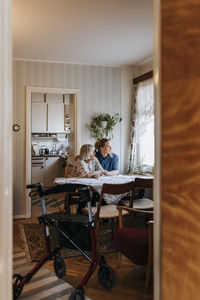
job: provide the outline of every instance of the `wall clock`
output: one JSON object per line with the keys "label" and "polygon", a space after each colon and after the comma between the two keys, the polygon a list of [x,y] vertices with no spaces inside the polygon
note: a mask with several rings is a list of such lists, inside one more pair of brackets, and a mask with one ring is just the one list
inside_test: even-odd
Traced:
{"label": "wall clock", "polygon": [[20,125],[16,124],[14,124],[13,127],[13,131],[18,132],[20,129]]}

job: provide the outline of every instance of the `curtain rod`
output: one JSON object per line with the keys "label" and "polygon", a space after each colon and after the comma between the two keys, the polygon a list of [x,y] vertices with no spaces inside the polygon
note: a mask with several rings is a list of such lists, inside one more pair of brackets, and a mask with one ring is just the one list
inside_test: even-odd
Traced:
{"label": "curtain rod", "polygon": [[144,81],[153,77],[153,71],[154,70],[150,71],[140,76],[133,79],[133,84],[136,84],[140,82]]}

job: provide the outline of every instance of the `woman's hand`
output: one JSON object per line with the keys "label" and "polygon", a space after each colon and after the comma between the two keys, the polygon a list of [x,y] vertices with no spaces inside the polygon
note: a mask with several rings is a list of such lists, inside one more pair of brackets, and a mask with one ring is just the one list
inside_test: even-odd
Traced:
{"label": "woman's hand", "polygon": [[109,171],[102,169],[104,170],[99,170],[92,172],[89,173],[85,176],[89,178],[93,178],[97,179],[101,176],[111,176],[113,175],[111,170],[111,172],[107,172]]}
{"label": "woman's hand", "polygon": [[87,178],[93,178],[98,179],[100,175],[101,177],[102,173],[102,170],[96,170],[98,171],[91,172],[86,175]]}
{"label": "woman's hand", "polygon": [[93,175],[93,178],[98,179],[100,175]]}
{"label": "woman's hand", "polygon": [[111,175],[110,172],[109,172],[105,170],[103,170],[102,173],[102,175],[106,176],[110,176]]}

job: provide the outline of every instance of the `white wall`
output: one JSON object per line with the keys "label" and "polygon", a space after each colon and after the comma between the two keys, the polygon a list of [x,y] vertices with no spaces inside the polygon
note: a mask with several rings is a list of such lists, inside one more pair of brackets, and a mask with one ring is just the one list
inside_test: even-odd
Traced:
{"label": "white wall", "polygon": [[[94,143],[95,140],[91,137],[89,127],[92,115],[96,114],[108,112],[112,114],[117,113],[121,114],[121,69],[117,67],[92,66],[86,65],[75,65],[56,63],[35,62],[25,61],[13,61],[13,122],[19,124],[21,128],[20,132],[15,132],[13,138],[13,185],[14,207],[14,215],[21,216],[25,215],[25,138],[25,86],[46,87],[69,88],[76,88],[80,89],[80,106],[81,116],[79,121],[81,125],[80,144],[89,143]],[[112,142],[113,151],[121,157],[121,138],[120,129],[121,125],[117,123],[114,133],[114,138]]]}

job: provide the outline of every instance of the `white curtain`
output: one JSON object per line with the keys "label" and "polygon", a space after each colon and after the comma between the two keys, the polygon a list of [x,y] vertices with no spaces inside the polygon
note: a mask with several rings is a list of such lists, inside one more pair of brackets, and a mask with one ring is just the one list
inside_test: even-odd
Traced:
{"label": "white curtain", "polygon": [[142,171],[141,168],[144,170],[145,167],[147,169],[144,171],[151,171],[154,164],[154,103],[153,78],[141,82],[137,85],[136,108],[136,112],[134,128],[133,147],[133,158],[132,162],[131,171]]}

